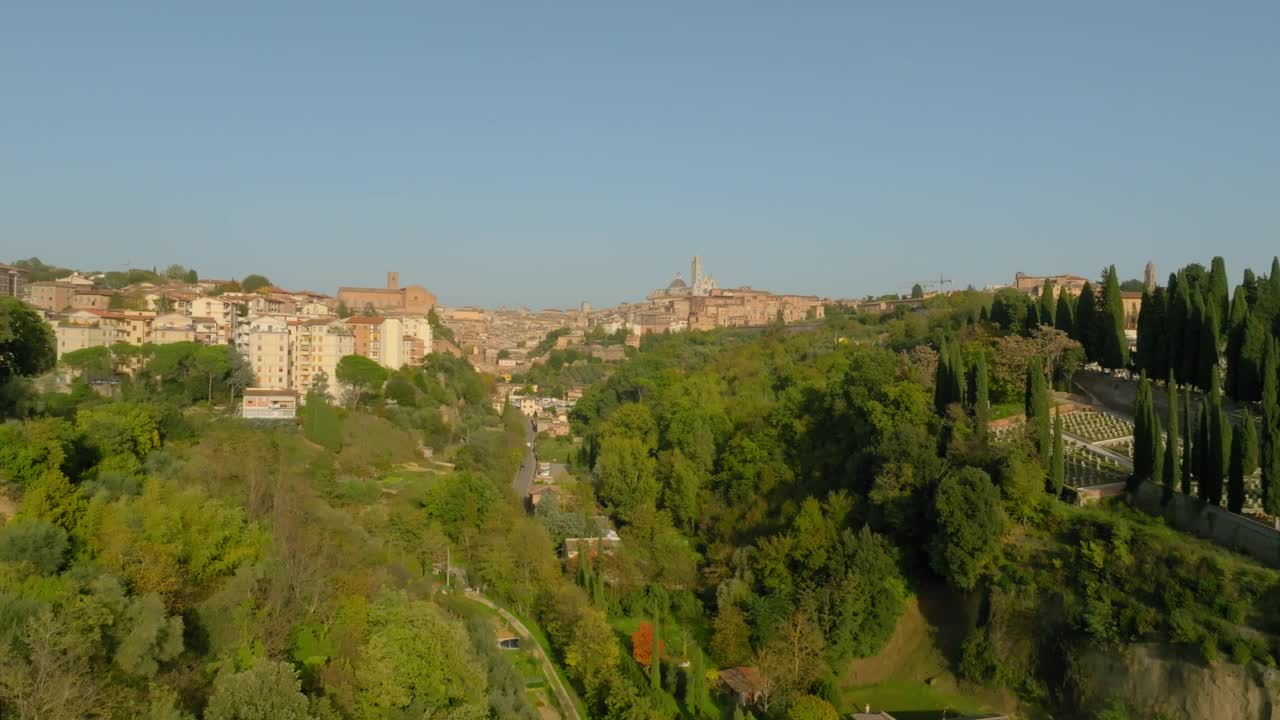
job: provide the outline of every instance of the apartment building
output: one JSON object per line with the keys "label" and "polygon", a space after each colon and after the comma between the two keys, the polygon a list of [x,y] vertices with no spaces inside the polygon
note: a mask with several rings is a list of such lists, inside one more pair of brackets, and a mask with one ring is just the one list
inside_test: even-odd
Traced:
{"label": "apartment building", "polygon": [[153,341],[152,326],[154,315],[150,313],[91,310],[87,309],[74,311],[52,321],[56,342],[57,356],[61,357],[65,353],[90,347],[108,346],[118,343],[126,343],[137,346]]}
{"label": "apartment building", "polygon": [[255,378],[255,385],[260,388],[286,389],[290,387],[290,353],[291,347],[289,327],[285,319],[271,316],[262,316],[252,319],[248,325],[246,356]]}
{"label": "apartment building", "polygon": [[216,297],[201,296],[192,301],[190,311],[193,317],[210,319],[217,325],[220,343],[228,343],[232,341],[235,324],[238,317],[239,309],[237,303]]}
{"label": "apartment building", "polygon": [[17,267],[0,264],[0,297],[12,297],[21,298],[25,293],[28,275],[27,271]]}
{"label": "apartment building", "polygon": [[53,312],[60,312],[71,306],[72,300],[78,289],[76,285],[70,283],[51,281],[32,282],[28,287],[30,294],[29,302],[32,306]]}
{"label": "apartment building", "polygon": [[432,346],[433,336],[430,324],[426,317],[401,317],[353,316],[344,321],[352,329],[355,341],[354,353],[369,358],[390,369],[398,369],[405,365],[416,365],[421,363]]}
{"label": "apartment building", "polygon": [[56,343],[56,354],[59,359],[65,354],[92,347],[109,346],[117,342],[117,330],[111,323],[107,323],[93,311],[84,310],[71,313],[55,322],[53,326]]}
{"label": "apartment building", "polygon": [[152,323],[151,336],[151,342],[155,344],[164,344],[178,342],[193,342],[195,338],[195,329],[191,318],[184,314],[178,313],[166,313],[155,317]]}
{"label": "apartment building", "polygon": [[290,379],[292,388],[304,397],[321,373],[327,378],[329,395],[337,400],[339,385],[335,378],[337,365],[341,358],[355,353],[355,334],[347,324],[339,320],[318,319],[289,322],[292,350]]}
{"label": "apartment building", "polygon": [[80,289],[75,292],[70,301],[70,307],[77,309],[87,309],[106,310],[110,309],[111,300],[115,293],[106,290]]}

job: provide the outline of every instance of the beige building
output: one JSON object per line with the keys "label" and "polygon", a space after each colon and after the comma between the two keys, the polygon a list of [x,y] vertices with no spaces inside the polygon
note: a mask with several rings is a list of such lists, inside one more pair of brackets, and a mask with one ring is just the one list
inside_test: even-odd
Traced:
{"label": "beige building", "polygon": [[28,287],[30,292],[30,304],[35,307],[54,312],[60,312],[70,307],[77,290],[77,286],[70,283],[47,281],[30,283]]}
{"label": "beige building", "polygon": [[155,344],[165,344],[177,342],[193,342],[195,338],[195,329],[191,318],[181,313],[172,312],[156,316],[152,322],[151,331],[151,342]]}
{"label": "beige building", "polygon": [[355,335],[351,328],[340,320],[317,319],[306,321],[297,321],[289,324],[292,349],[290,386],[305,397],[321,372],[327,377],[329,395],[334,399],[339,399],[339,385],[336,379],[336,368],[341,358],[355,353]]}
{"label": "beige building", "polygon": [[112,291],[88,289],[80,289],[71,297],[71,307],[78,309],[87,309],[106,310],[110,309],[111,300],[114,295]]}
{"label": "beige building", "polygon": [[193,300],[190,307],[190,312],[193,317],[208,318],[215,322],[221,338],[220,342],[226,343],[231,341],[233,329],[238,315],[238,304],[216,297],[201,296]]}
{"label": "beige building", "polygon": [[363,312],[367,306],[381,313],[416,313],[425,314],[436,306],[436,297],[421,286],[415,285],[400,287],[398,281],[398,272],[387,272],[387,288],[339,287],[338,292],[338,300],[343,303],[354,313]]}
{"label": "beige building", "polygon": [[1034,276],[1019,272],[1015,276],[1014,288],[1030,295],[1038,296],[1046,280],[1052,280],[1055,288],[1055,297],[1066,291],[1070,296],[1078,296],[1089,279],[1071,274],[1067,274],[1048,276]]}
{"label": "beige building", "polygon": [[118,343],[126,343],[137,346],[152,342],[151,328],[154,317],[152,313],[90,310],[78,310],[52,321],[57,343],[57,353],[59,357],[64,353],[95,346],[108,346]]}
{"label": "beige building", "polygon": [[56,354],[59,359],[65,354],[92,347],[110,346],[117,341],[117,329],[111,324],[106,322],[94,312],[86,310],[71,313],[55,322],[53,326],[56,342]]}
{"label": "beige building", "polygon": [[246,358],[254,374],[256,385],[261,388],[286,389],[290,387],[290,353],[291,347],[289,327],[283,318],[264,316],[255,318],[249,322]]}

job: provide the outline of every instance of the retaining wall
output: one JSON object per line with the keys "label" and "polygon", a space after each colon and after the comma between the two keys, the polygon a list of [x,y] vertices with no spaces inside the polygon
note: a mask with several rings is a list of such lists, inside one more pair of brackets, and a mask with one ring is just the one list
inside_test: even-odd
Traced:
{"label": "retaining wall", "polygon": [[1150,482],[1144,482],[1135,495],[1134,502],[1137,507],[1150,514],[1163,517],[1168,524],[1178,529],[1212,541],[1224,547],[1244,553],[1271,567],[1280,568],[1280,531],[1251,519],[1230,512],[1222,507],[1207,505],[1198,499],[1175,492],[1168,504],[1163,503],[1163,486]]}

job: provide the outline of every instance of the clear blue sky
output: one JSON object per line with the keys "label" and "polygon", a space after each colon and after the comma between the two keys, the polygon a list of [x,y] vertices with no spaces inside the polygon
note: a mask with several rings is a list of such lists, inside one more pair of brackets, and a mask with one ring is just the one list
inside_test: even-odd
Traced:
{"label": "clear blue sky", "polygon": [[1008,281],[1016,270],[1094,275],[1108,262],[1135,277],[1152,256],[1163,275],[1175,265],[1223,254],[1234,279],[1246,264],[1264,270],[1280,239],[1280,2],[1085,1],[595,2],[227,2],[10,2],[0,13],[0,260],[37,255],[49,262],[106,268],[179,262],[214,277],[263,272],[282,285],[332,291],[338,284],[378,284],[387,268],[436,291],[446,304],[559,306],[638,299],[701,254],[720,283],[843,297],[896,291],[941,272],[961,284]]}

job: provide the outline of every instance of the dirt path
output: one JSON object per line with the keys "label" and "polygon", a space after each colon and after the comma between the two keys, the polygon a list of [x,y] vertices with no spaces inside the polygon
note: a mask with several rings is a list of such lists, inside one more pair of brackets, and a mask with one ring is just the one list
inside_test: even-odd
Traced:
{"label": "dirt path", "polygon": [[560,706],[566,717],[572,720],[582,720],[572,697],[562,683],[554,666],[530,631],[522,622],[507,611],[481,595],[472,591],[466,591],[466,597],[492,608],[525,640],[529,643],[529,651],[539,660],[544,675],[557,696]]}

